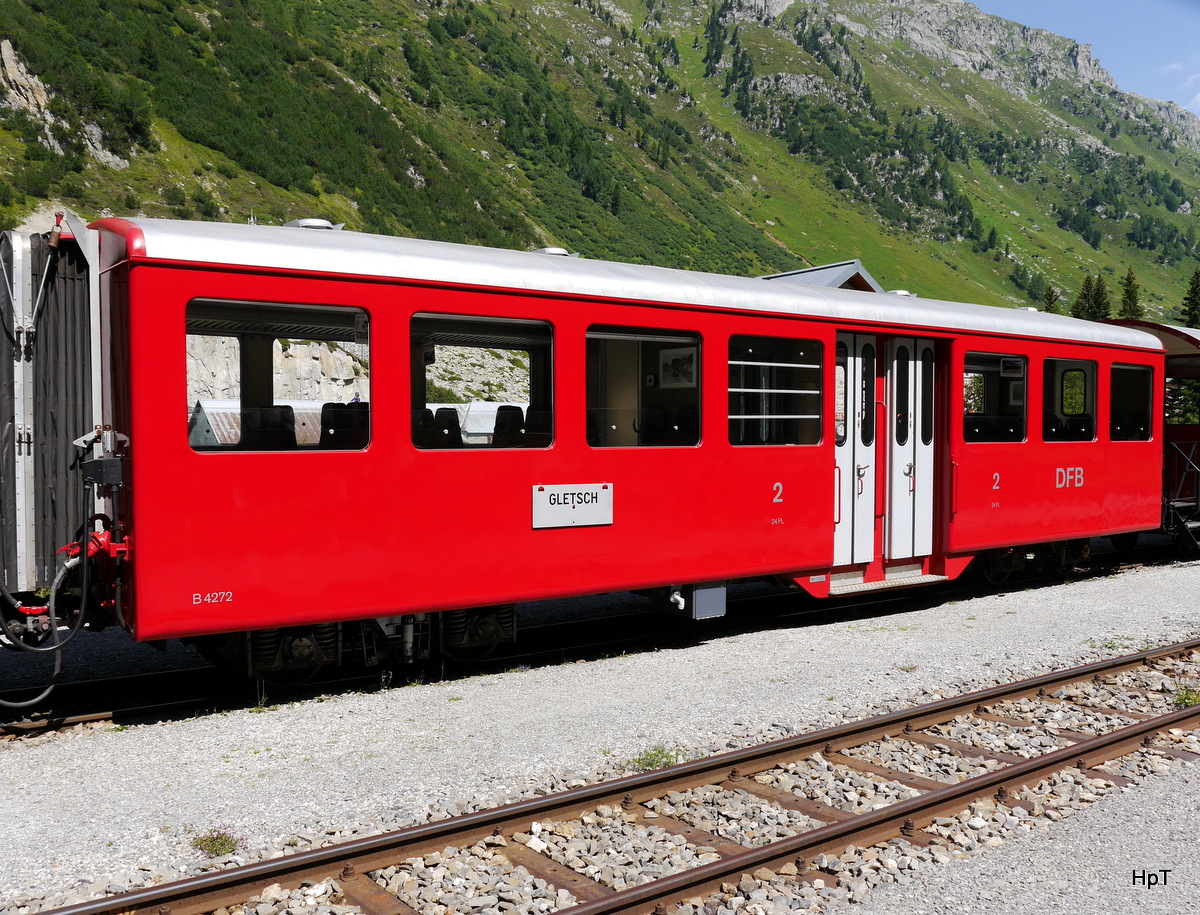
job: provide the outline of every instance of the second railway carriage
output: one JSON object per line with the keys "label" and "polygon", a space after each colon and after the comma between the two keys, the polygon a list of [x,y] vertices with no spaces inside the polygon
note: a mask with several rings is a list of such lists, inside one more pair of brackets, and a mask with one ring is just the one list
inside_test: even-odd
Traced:
{"label": "second railway carriage", "polygon": [[1116,323],[1146,331],[1159,339],[1165,348],[1165,391],[1163,440],[1164,446],[1163,479],[1163,530],[1174,537],[1187,555],[1200,557],[1200,330],[1136,320],[1122,320]]}
{"label": "second railway carriage", "polygon": [[[1163,351],[1158,340],[1137,330],[1045,314],[598,261],[316,229],[106,218],[95,224],[100,270],[94,436],[85,442],[106,533],[97,555],[98,595],[141,640],[194,637],[261,673],[334,661],[348,652],[419,657],[435,646],[465,653],[512,637],[512,603],[608,591],[655,589],[692,617],[721,615],[728,582],[758,578],[784,579],[819,597],[951,579],[981,554],[993,575],[1027,560],[1069,566],[1091,538],[1159,527]],[[464,435],[462,400],[496,401],[490,434]],[[494,373],[496,365],[519,379],[514,391]]]}

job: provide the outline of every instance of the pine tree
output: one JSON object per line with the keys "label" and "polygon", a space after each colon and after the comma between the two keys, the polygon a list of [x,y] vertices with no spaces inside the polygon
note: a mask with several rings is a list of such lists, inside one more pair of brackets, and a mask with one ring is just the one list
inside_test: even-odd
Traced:
{"label": "pine tree", "polygon": [[1092,296],[1086,316],[1088,320],[1101,321],[1111,318],[1112,310],[1111,299],[1104,278],[1097,273],[1092,288]]}
{"label": "pine tree", "polygon": [[1052,286],[1047,285],[1043,299],[1045,313],[1058,313],[1058,304],[1061,294],[1059,290]]}
{"label": "pine tree", "polygon": [[1144,309],[1139,300],[1140,286],[1137,281],[1135,273],[1130,266],[1122,283],[1122,297],[1119,318],[1133,320],[1141,320],[1144,316]]}
{"label": "pine tree", "polygon": [[1089,317],[1090,306],[1093,299],[1094,282],[1091,274],[1085,274],[1079,294],[1072,304],[1070,314],[1075,318],[1085,319]]}
{"label": "pine tree", "polygon": [[1200,329],[1200,269],[1197,269],[1192,276],[1182,304],[1182,315],[1185,327]]}

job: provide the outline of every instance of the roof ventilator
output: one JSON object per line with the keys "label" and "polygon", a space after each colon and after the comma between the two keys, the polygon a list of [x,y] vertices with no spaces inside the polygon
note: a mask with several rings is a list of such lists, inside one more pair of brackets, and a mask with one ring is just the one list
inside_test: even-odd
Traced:
{"label": "roof ventilator", "polygon": [[344,228],[344,224],[340,224],[334,225],[328,220],[321,218],[302,218],[292,220],[285,224],[285,227],[295,227],[315,229],[338,230]]}

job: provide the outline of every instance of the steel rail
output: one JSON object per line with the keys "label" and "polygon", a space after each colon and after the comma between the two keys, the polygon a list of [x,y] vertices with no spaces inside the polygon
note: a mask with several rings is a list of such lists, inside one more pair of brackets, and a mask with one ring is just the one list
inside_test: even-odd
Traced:
{"label": "steel rail", "polygon": [[[1058,685],[1136,668],[1152,661],[1200,649],[1200,638],[1071,668],[769,743],[740,749],[654,771],[352,841],[56,909],[53,915],[201,915],[245,900],[267,883],[298,884],[341,876],[348,899],[379,915],[411,912],[410,908],[361,874],[443,848],[449,844],[466,845],[549,816],[566,819],[582,816],[603,804],[629,806],[700,784],[724,783],[734,789],[741,776],[807,757],[816,752],[830,753],[888,735],[899,735],[907,723],[916,731],[997,701],[1034,695]],[[1146,734],[1200,719],[1200,705],[1136,724],[865,814],[832,813],[839,820],[809,832],[627,890],[601,892],[602,897],[567,910],[576,915],[598,915],[603,912],[651,912],[658,903],[697,895],[718,886],[733,875],[851,844],[871,844],[899,834],[896,822],[925,823],[944,810],[960,809],[973,798],[1028,782],[1039,772],[1060,771],[1076,762],[1112,758],[1140,745]],[[547,858],[542,870],[563,869]],[[1110,745],[1130,748],[1106,754]]]}
{"label": "steel rail", "polygon": [[[1073,765],[1083,770],[1125,754],[1144,745],[1147,738],[1166,728],[1200,724],[1200,706],[1194,706],[1138,723],[1038,757],[834,823],[727,858],[619,892],[608,898],[562,910],[574,915],[603,915],[607,913],[651,913],[660,905],[713,892],[734,877],[763,868],[773,869],[790,862],[802,870],[813,855],[840,851],[849,845],[868,846],[928,826],[937,815],[959,811],[976,800],[1020,788]],[[1103,780],[1107,775],[1101,771],[1094,776]]]}

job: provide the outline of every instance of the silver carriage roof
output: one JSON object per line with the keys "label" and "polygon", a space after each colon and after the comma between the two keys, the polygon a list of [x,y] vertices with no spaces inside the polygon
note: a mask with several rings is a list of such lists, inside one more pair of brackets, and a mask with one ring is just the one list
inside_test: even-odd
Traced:
{"label": "silver carriage roof", "polygon": [[[931,329],[1062,340],[1162,351],[1162,343],[1151,335],[1135,329],[1031,311],[934,300],[924,298],[811,287],[759,278],[747,278],[546,254],[322,229],[145,219],[105,219],[91,227],[123,234],[135,258],[392,278],[570,295],[724,308],[913,328],[915,333]],[[115,251],[104,257],[111,264]]]}

